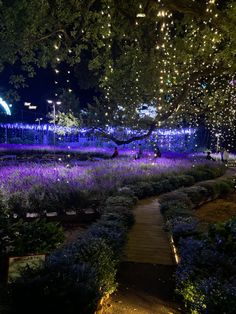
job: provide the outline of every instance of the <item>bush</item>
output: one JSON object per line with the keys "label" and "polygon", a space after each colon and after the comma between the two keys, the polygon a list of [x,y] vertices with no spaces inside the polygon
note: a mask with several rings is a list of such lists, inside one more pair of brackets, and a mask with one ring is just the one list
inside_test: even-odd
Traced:
{"label": "bush", "polygon": [[179,191],[175,191],[161,196],[160,201],[161,205],[160,209],[162,214],[167,217],[167,213],[168,211],[173,213],[176,212],[176,213],[182,211],[188,211],[192,209],[193,205],[191,201],[186,194],[183,193]]}
{"label": "bush", "polygon": [[7,217],[1,217],[0,226],[0,255],[21,255],[41,253],[46,253],[59,246],[63,242],[64,238],[64,231],[58,224],[44,221],[45,220],[36,220],[32,222],[25,222],[21,220],[17,222],[11,218]]}
{"label": "bush", "polygon": [[64,230],[59,224],[51,222],[47,222],[46,220],[37,220],[30,222],[18,222],[18,229],[19,235],[15,238],[14,245],[15,249],[14,250],[14,254],[21,255],[25,254],[26,252],[31,253],[47,253],[59,246],[64,240]]}
{"label": "bush", "polygon": [[180,239],[180,238],[184,238],[195,235],[198,233],[197,228],[198,222],[195,218],[191,217],[182,217],[178,216],[180,217],[173,218],[167,221],[166,226],[173,236],[175,243],[178,243]]}
{"label": "bush", "polygon": [[188,238],[180,241],[180,248],[181,262],[178,266],[176,274],[178,292],[183,296],[185,303],[191,313],[205,314],[224,313],[231,314],[235,313],[236,303],[236,273],[235,269],[236,247],[236,218],[227,222],[214,225],[211,227],[207,235],[200,239]]}
{"label": "bush", "polygon": [[40,269],[26,269],[20,278],[11,284],[9,288],[10,299],[9,302],[11,306],[11,313],[24,313],[29,314],[33,312],[38,314],[43,313],[63,313],[74,314],[78,312],[88,314],[94,313],[97,302],[102,295],[102,291],[100,292],[97,279],[95,280],[96,276],[95,269],[91,268],[89,263],[70,264],[65,267],[60,264],[55,265],[52,267],[46,265]]}
{"label": "bush", "polygon": [[183,186],[186,187],[191,186],[195,184],[195,180],[194,177],[193,177],[189,175],[180,175],[179,174],[178,179],[180,183],[179,187]]}
{"label": "bush", "polygon": [[148,197],[154,195],[154,190],[151,183],[152,182],[140,181],[132,185],[128,185],[129,189],[133,192],[136,197],[140,199]]}
{"label": "bush", "polygon": [[158,182],[159,181],[151,181],[150,183],[152,187],[154,195],[158,195],[163,193],[164,189],[163,184],[162,186],[162,181]]}
{"label": "bush", "polygon": [[220,193],[220,189],[217,181],[210,181],[206,182],[203,182],[198,184],[198,186],[204,187],[206,189],[207,193],[207,198],[211,198],[213,199],[217,197]]}
{"label": "bush", "polygon": [[209,174],[202,170],[197,169],[193,169],[187,172],[187,174],[191,176],[196,180],[194,181],[201,181],[209,179],[212,179],[211,175],[210,177]]}
{"label": "bush", "polygon": [[79,263],[83,262],[88,264],[91,268],[95,270],[95,275],[94,280],[99,288],[102,296],[108,294],[112,293],[116,288],[116,282],[115,278],[117,270],[118,258],[109,246],[104,238],[94,236],[94,232],[89,232],[78,244],[76,255],[76,261]]}
{"label": "bush", "polygon": [[207,191],[204,187],[200,186],[191,186],[193,187],[184,188],[186,189],[182,190],[190,199],[192,203],[196,206],[200,205],[199,204],[207,199]]}
{"label": "bush", "polygon": [[46,211],[49,212],[53,212],[58,210],[58,206],[61,205],[59,201],[58,197],[56,194],[52,194],[45,186],[41,185],[33,185],[27,194],[28,208],[27,212],[39,213],[37,214],[43,215]]}
{"label": "bush", "polygon": [[199,184],[199,186],[204,187],[207,191],[207,197],[210,198],[215,198],[219,196],[226,196],[234,190],[234,185],[233,181],[229,180],[225,179],[227,180],[220,179],[222,180],[213,181],[209,182],[203,182]]}
{"label": "bush", "polygon": [[14,213],[21,217],[25,216],[25,215],[27,211],[27,199],[25,194],[21,192],[15,192],[9,195],[6,204],[7,202],[7,207],[10,213]]}
{"label": "bush", "polygon": [[138,199],[137,198],[135,195],[134,191],[128,186],[124,186],[124,187],[118,189],[117,194],[116,192],[115,196],[127,196],[131,198],[132,198],[136,203]]}
{"label": "bush", "polygon": [[231,193],[233,192],[234,188],[232,182],[225,180],[218,180],[217,182],[219,190],[220,196],[226,196]]}
{"label": "bush", "polygon": [[99,238],[103,239],[112,250],[117,258],[119,256],[121,255],[122,248],[125,242],[127,235],[127,228],[123,225],[121,221],[115,221],[111,222],[107,221],[100,221],[97,223],[92,225],[90,229],[88,230],[88,234],[94,238]]}
{"label": "bush", "polygon": [[172,184],[171,183],[168,179],[165,179],[161,181],[162,189],[162,193],[166,193],[171,191],[175,189],[174,185]]}
{"label": "bush", "polygon": [[112,221],[117,222],[115,221],[121,222],[124,226],[129,227],[133,224],[134,220],[134,216],[130,210],[126,210],[128,211],[120,211],[119,213],[113,212],[106,212],[106,213],[102,215],[102,220],[105,221]]}
{"label": "bush", "polygon": [[106,207],[106,208],[102,210],[102,212],[104,215],[108,214],[112,214],[116,215],[121,219],[123,220],[125,225],[129,227],[130,227],[133,225],[134,221],[134,215],[131,210],[126,208],[127,207],[116,206],[114,207]]}
{"label": "bush", "polygon": [[36,310],[40,313],[44,310],[61,313],[94,313],[98,301],[103,296],[114,291],[116,287],[116,283],[115,279],[117,268],[119,254],[117,254],[121,249],[122,241],[116,235],[121,234],[125,229],[122,224],[122,221],[112,219],[105,215],[99,223],[93,225],[84,236],[65,248],[56,251],[48,257],[43,268],[34,270],[27,269],[21,277],[11,284],[10,289],[11,299],[14,309],[24,309],[24,313],[31,313],[31,301],[33,305],[40,303]]}
{"label": "bush", "polygon": [[200,181],[213,179],[223,175],[225,173],[226,169],[227,168],[223,165],[220,165],[218,164],[214,166],[212,165],[205,165],[199,166],[188,171],[185,173],[191,176],[193,176],[196,181]]}
{"label": "bush", "polygon": [[169,220],[178,217],[191,217],[193,214],[191,210],[185,206],[180,203],[181,204],[176,204],[172,203],[172,206],[168,206],[170,207],[164,212],[164,217],[165,215],[166,220]]}
{"label": "bush", "polygon": [[107,199],[105,204],[107,208],[108,207],[119,207],[132,208],[135,203],[135,201],[132,197],[126,196],[112,196]]}

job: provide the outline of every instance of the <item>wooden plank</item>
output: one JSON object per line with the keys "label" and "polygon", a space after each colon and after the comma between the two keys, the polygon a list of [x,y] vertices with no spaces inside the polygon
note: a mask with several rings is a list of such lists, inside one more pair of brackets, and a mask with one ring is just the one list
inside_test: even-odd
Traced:
{"label": "wooden plank", "polygon": [[124,251],[124,256],[123,260],[128,261],[139,263],[161,264],[166,265],[175,265],[174,260],[168,236],[168,233],[164,231],[164,221],[162,216],[160,212],[159,203],[157,198],[152,198],[148,200],[141,201],[134,210],[135,219],[135,223],[132,229],[129,234],[127,244]]}

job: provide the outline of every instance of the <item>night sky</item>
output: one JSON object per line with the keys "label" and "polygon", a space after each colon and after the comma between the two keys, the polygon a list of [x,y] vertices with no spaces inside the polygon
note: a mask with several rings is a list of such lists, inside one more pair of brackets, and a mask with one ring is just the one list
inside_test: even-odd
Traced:
{"label": "night sky", "polygon": [[[67,70],[69,69],[62,66],[61,65],[60,72],[57,76],[52,68],[42,69],[37,69],[36,75],[32,78],[27,79],[28,88],[17,89],[20,97],[20,102],[13,102],[12,112],[13,114],[10,120],[17,121],[21,121],[23,116],[24,122],[34,122],[35,118],[42,117],[46,119],[46,115],[50,109],[48,106],[47,99],[56,99],[55,95],[57,88],[71,88],[75,94],[79,99],[81,108],[84,108],[87,103],[91,103],[96,93],[93,89],[81,89],[77,79],[73,73],[72,69],[68,75]],[[18,74],[19,72],[13,67],[8,66],[0,75],[0,90],[6,90],[13,87],[9,83],[9,76],[12,74]],[[30,110],[24,106],[24,102],[31,102],[32,104],[37,106],[37,110]],[[6,120],[6,116],[0,115],[0,120]],[[59,82],[55,86],[55,80]],[[69,78],[69,84],[67,81]],[[9,121],[9,116],[7,120]]]}

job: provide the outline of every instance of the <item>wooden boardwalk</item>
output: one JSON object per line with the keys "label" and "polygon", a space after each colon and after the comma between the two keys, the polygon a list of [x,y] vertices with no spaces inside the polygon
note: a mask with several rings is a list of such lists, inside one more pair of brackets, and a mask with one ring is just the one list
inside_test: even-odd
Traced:
{"label": "wooden boardwalk", "polygon": [[143,263],[155,264],[164,265],[175,265],[174,257],[171,248],[168,236],[168,233],[163,230],[164,222],[160,211],[158,199],[155,197],[140,201],[134,209],[135,221],[134,225],[129,233],[127,245],[126,244],[123,260],[128,262]]}

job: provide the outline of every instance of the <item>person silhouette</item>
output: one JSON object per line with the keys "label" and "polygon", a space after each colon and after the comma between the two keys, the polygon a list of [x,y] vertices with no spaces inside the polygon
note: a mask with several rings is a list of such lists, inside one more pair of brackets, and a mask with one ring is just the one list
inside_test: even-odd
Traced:
{"label": "person silhouette", "polygon": [[212,157],[210,152],[208,150],[206,158],[207,160],[211,160],[215,161],[216,160]]}
{"label": "person silhouette", "polygon": [[116,148],[115,146],[114,151],[111,157],[112,158],[117,158],[119,154],[117,146]]}
{"label": "person silhouette", "polygon": [[138,144],[138,151],[135,157],[135,159],[139,159],[143,157],[143,152],[142,145],[140,144]]}
{"label": "person silhouette", "polygon": [[161,152],[158,146],[156,145],[154,148],[154,156],[155,158],[159,157],[160,159],[161,155]]}
{"label": "person silhouette", "polygon": [[223,157],[223,162],[226,163],[228,162],[229,158],[229,152],[225,149],[224,148]]}

